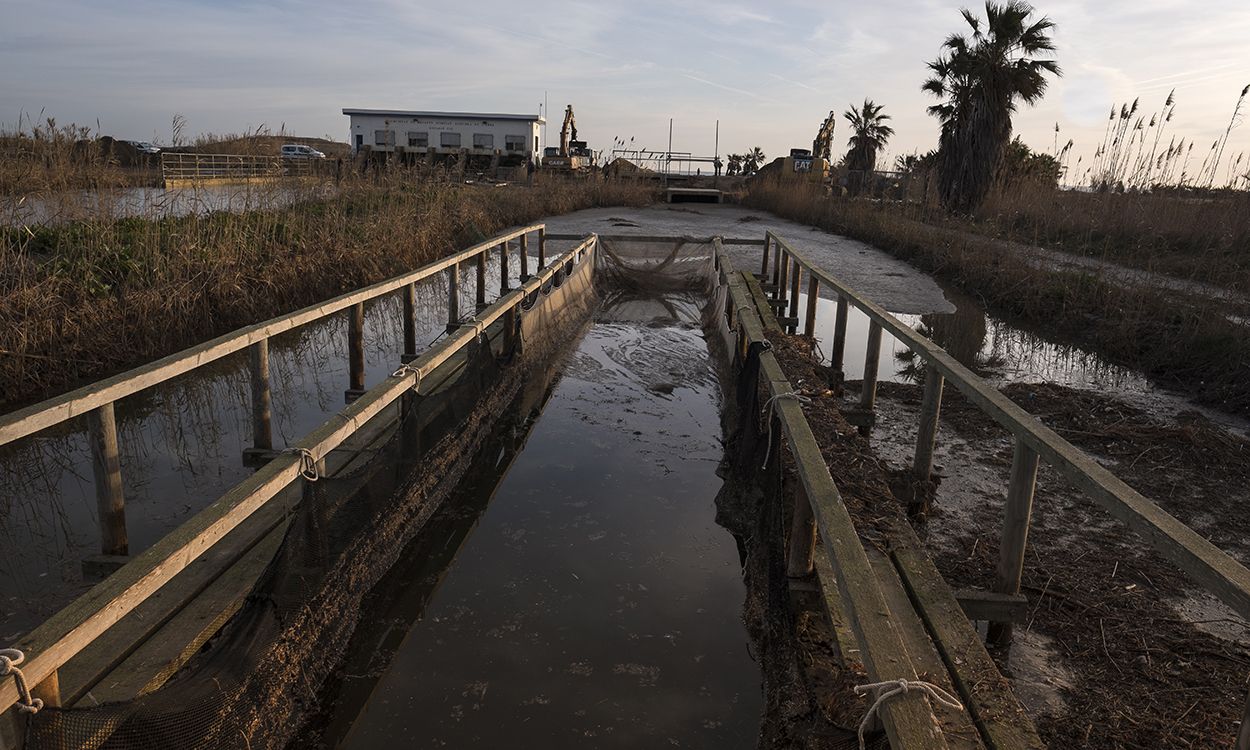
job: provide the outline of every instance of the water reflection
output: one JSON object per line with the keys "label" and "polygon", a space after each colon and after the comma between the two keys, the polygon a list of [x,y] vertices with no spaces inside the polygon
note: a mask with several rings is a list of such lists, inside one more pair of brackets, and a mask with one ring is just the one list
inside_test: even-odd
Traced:
{"label": "water reflection", "polygon": [[[130,551],[137,555],[251,473],[242,463],[242,451],[251,445],[250,394],[246,352],[240,352],[118,402],[116,409]],[[81,559],[99,552],[96,500],[84,419],[78,419],[0,448],[0,549],[0,580],[6,580],[5,595],[0,602],[0,641],[11,642],[89,588],[81,573]],[[343,407],[348,380],[346,312],[274,337],[270,345],[273,424],[276,448],[294,443]],[[396,368],[402,348],[402,300],[395,294],[365,306],[366,388],[378,384]],[[431,342],[444,335],[447,316],[447,283],[442,274],[417,285],[418,342]],[[473,266],[462,269],[460,309],[469,315],[474,309]],[[487,268],[488,301],[497,297],[500,272],[496,253]],[[516,253],[512,254],[511,285],[519,284]]]}

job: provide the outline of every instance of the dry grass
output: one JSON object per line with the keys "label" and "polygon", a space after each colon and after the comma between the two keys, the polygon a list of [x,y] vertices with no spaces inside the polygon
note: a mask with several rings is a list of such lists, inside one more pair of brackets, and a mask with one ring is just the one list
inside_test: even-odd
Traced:
{"label": "dry grass", "polygon": [[1250,413],[1250,339],[1244,326],[1228,318],[1228,303],[1188,296],[1163,297],[1089,273],[1050,268],[1025,262],[995,239],[925,222],[899,207],[874,202],[829,198],[818,190],[762,184],[754,186],[746,200],[754,207],[871,243],[922,269],[949,280],[980,299],[1001,316],[1028,324],[1045,334],[1088,347],[1115,362],[1141,369],[1192,394],[1198,400],[1235,413]]}
{"label": "dry grass", "polygon": [[508,228],[544,217],[596,206],[644,204],[652,199],[649,188],[636,185],[571,182],[528,188],[488,188],[421,179],[413,173],[397,171],[379,178],[348,178],[334,191],[308,186],[295,196],[290,187],[274,188],[275,200],[259,204],[284,207],[238,213],[222,212],[167,218],[98,219],[37,227],[0,229],[0,394],[0,408],[11,408],[164,355],[234,329],[397,274]]}

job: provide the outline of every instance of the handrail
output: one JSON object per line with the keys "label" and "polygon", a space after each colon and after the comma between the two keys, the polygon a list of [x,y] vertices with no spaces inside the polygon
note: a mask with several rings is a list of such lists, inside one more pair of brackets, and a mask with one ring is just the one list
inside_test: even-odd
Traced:
{"label": "handrail", "polygon": [[944,350],[825,270],[816,265],[774,233],[766,232],[765,254],[771,241],[809,274],[830,287],[931,365],[988,415],[1056,469],[1068,480],[1116,517],[1142,536],[1167,559],[1177,565],[1244,618],[1250,619],[1250,570],[1121,480],[972,372]]}
{"label": "handrail", "polygon": [[[321,460],[374,417],[420,383],[423,378],[480,335],[482,330],[521,305],[526,297],[538,291],[569,262],[592,258],[597,239],[593,234],[481,311],[472,323],[461,326],[400,371],[375,386],[299,441],[290,452],[282,452],[246,479],[32,631],[16,645],[28,655],[22,670],[29,685],[38,685],[141,602],[149,597],[301,475],[302,457],[296,453],[307,450],[314,460]],[[13,679],[0,682],[0,715],[19,699]],[[472,248],[426,267],[445,268],[471,255]]]}
{"label": "handrail", "polygon": [[399,289],[408,284],[419,281],[497,247],[503,243],[535,231],[545,232],[545,224],[535,224],[501,235],[407,273],[254,325],[248,326],[152,362],[0,417],[0,446],[87,413],[94,409],[161,383],[245,348],[252,344]]}

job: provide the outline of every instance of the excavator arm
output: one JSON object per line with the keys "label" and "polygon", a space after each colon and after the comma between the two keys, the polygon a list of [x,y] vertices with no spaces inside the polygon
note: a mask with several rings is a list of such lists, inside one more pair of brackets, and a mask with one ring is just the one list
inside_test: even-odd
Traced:
{"label": "excavator arm", "polygon": [[572,104],[566,106],[565,116],[561,130],[560,141],[560,156],[567,157],[570,155],[569,148],[570,141],[577,141],[577,132]]}

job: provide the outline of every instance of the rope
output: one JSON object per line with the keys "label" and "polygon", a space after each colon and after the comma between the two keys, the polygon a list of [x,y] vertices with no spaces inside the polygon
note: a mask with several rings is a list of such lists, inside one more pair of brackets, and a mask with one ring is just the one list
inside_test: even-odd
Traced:
{"label": "rope", "polygon": [[898,679],[884,682],[871,683],[854,687],[854,692],[859,695],[871,692],[875,693],[875,700],[861,721],[858,728],[859,750],[865,750],[865,734],[869,725],[883,703],[893,697],[913,691],[928,695],[934,702],[952,709],[963,711],[964,707],[960,701],[942,688],[931,683],[919,680]]}
{"label": "rope", "polygon": [[314,482],[320,478],[315,457],[310,449],[304,448],[288,448],[284,453],[300,456],[300,473],[307,481]]}
{"label": "rope", "polygon": [[415,375],[415,380],[411,390],[418,393],[422,378],[422,374],[420,369],[412,366],[408,363],[404,363],[396,370],[391,375],[391,377],[403,377],[410,374]]}
{"label": "rope", "polygon": [[766,468],[771,454],[772,442],[772,420],[775,402],[779,399],[792,399],[802,403],[812,404],[811,399],[803,394],[801,390],[796,390],[777,394],[768,399],[765,405],[766,421],[768,425],[768,429],[766,445],[766,451],[763,463],[761,468]]}
{"label": "rope", "polygon": [[24,653],[19,649],[0,649],[0,676],[13,675],[16,687],[19,695],[18,708],[22,713],[35,714],[44,707],[44,700],[32,697],[27,685],[24,674],[18,667],[25,659]]}

